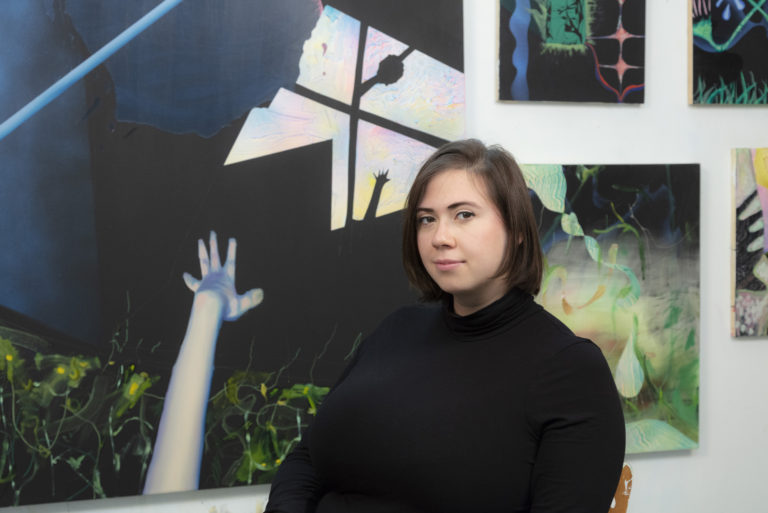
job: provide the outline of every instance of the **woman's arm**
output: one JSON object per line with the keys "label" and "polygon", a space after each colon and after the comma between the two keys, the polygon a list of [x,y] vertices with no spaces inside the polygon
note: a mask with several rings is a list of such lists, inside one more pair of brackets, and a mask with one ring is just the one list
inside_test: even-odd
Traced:
{"label": "woman's arm", "polygon": [[623,463],[625,446],[625,429],[620,400],[610,370],[600,349],[591,342],[583,341],[571,345],[550,359],[531,389],[530,407],[533,421],[540,434],[540,442],[531,480],[531,513],[595,513],[608,512],[619,480]]}
{"label": "woman's arm", "polygon": [[308,442],[310,435],[311,427],[304,431],[301,441],[286,458],[279,467],[271,485],[268,503],[264,513],[313,513],[322,494],[322,487],[311,461]]}
{"label": "woman's arm", "polygon": [[[292,451],[280,465],[271,484],[269,499],[264,513],[314,513],[318,502],[328,490],[323,486],[318,477],[309,451],[312,435],[312,424],[303,431],[301,440]],[[331,395],[353,370],[367,347],[368,342],[366,338],[354,351],[354,356],[337,380],[326,398]],[[318,410],[322,411],[322,404]]]}

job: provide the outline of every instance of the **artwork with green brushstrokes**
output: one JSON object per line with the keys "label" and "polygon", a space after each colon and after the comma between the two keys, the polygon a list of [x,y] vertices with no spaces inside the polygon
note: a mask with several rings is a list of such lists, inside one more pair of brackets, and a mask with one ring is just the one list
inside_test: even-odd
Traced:
{"label": "artwork with green brushstrokes", "polygon": [[546,263],[542,287],[537,300],[575,332],[594,341],[603,351],[612,370],[624,407],[628,453],[691,449],[698,446],[699,339],[699,165],[523,165],[538,219]]}
{"label": "artwork with green brushstrokes", "polygon": [[689,101],[694,104],[745,104],[749,105],[768,104],[768,61],[765,57],[768,50],[768,0],[691,0],[691,27],[692,53],[690,57],[689,84]]}

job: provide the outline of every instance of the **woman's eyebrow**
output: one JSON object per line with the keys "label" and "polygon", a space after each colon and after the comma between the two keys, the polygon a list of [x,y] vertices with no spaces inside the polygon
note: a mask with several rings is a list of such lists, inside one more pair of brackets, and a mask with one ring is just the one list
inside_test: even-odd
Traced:
{"label": "woman's eyebrow", "polygon": [[449,210],[454,210],[462,207],[467,206],[475,208],[479,208],[479,205],[471,201],[461,201],[450,204],[448,207]]}
{"label": "woman's eyebrow", "polygon": [[[451,204],[447,206],[447,210],[455,210],[462,207],[467,206],[475,208],[479,208],[479,205],[471,201],[459,201]],[[434,212],[435,209],[430,207],[423,207],[421,206],[416,208],[416,212]]]}

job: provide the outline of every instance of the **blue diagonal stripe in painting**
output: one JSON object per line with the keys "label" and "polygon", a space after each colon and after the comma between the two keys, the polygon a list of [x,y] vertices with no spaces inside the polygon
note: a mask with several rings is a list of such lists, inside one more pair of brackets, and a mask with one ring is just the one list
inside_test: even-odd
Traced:
{"label": "blue diagonal stripe in painting", "polygon": [[0,141],[41,109],[56,98],[71,86],[150,26],[183,1],[184,0],[163,0],[161,3],[80,64],[19,110],[0,125]]}

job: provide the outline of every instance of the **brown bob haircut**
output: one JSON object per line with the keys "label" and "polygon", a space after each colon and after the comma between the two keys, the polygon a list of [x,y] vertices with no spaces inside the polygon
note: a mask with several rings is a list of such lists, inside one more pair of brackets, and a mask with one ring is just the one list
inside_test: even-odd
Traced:
{"label": "brown bob haircut", "polygon": [[445,170],[464,169],[482,180],[486,187],[489,197],[499,212],[506,228],[508,237],[508,249],[497,276],[507,276],[509,288],[516,287],[534,296],[539,291],[542,277],[543,261],[537,225],[528,190],[519,166],[509,152],[497,145],[487,147],[476,138],[447,143],[435,151],[422,165],[412,185],[407,198],[404,214],[402,251],[405,271],[411,285],[421,292],[421,299],[426,301],[443,300],[447,295],[428,274],[421,260],[417,244],[417,209],[432,178]]}

